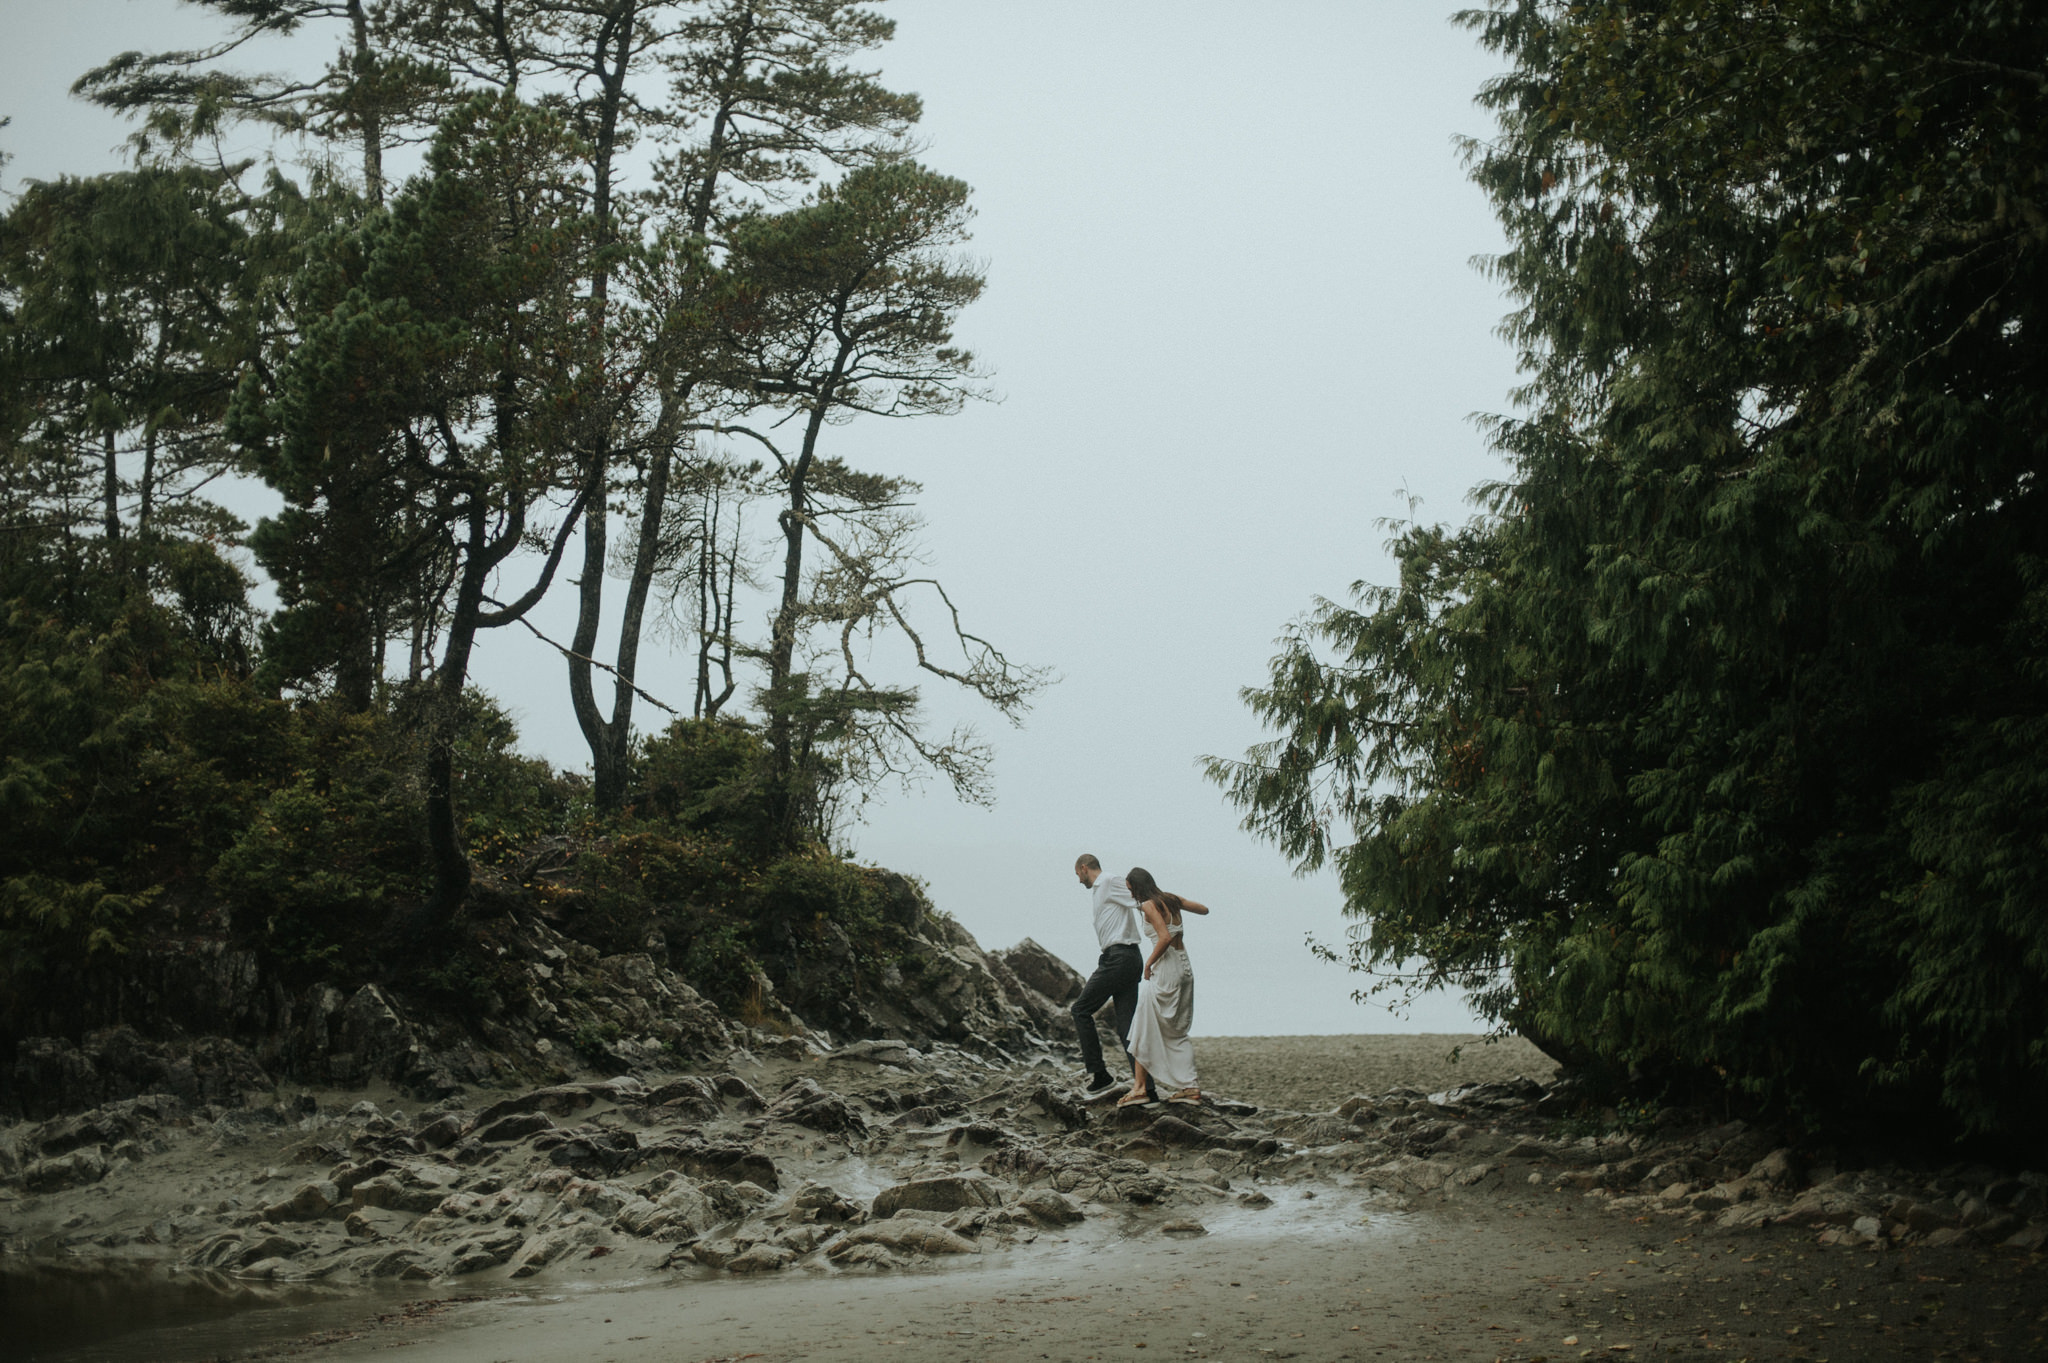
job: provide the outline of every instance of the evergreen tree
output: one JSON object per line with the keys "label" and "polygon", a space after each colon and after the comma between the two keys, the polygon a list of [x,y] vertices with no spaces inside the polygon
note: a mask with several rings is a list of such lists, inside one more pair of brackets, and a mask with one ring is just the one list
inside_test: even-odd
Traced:
{"label": "evergreen tree", "polygon": [[[292,515],[271,527],[265,545],[272,560],[294,551],[353,564],[366,576],[401,569],[405,556],[433,551],[449,565],[450,591],[427,717],[427,814],[441,915],[459,908],[470,875],[454,809],[454,740],[477,631],[515,621],[539,598],[538,588],[504,604],[491,598],[493,574],[528,538],[551,492],[565,483],[587,411],[581,380],[588,372],[577,282],[587,277],[590,237],[575,176],[579,150],[558,118],[506,96],[475,96],[452,114],[430,152],[428,169],[355,234],[330,309],[310,325],[269,392],[246,389],[239,414],[239,434],[263,448],[267,476],[293,500]],[[419,543],[389,550],[378,530],[394,520],[384,504],[402,504]],[[361,525],[362,498],[334,502],[322,493],[344,478],[379,499],[374,524]],[[567,529],[557,529],[547,563],[558,561]]]}
{"label": "evergreen tree", "polygon": [[[901,571],[914,554],[905,540],[906,523],[860,516],[898,511],[910,485],[856,472],[822,454],[825,430],[858,414],[905,417],[953,412],[980,390],[973,356],[952,343],[957,311],[980,295],[983,278],[948,253],[965,238],[967,186],[907,161],[860,168],[794,211],[754,216],[734,227],[730,262],[734,294],[721,310],[726,344],[738,368],[732,381],[795,416],[801,433],[787,452],[764,438],[780,488],[781,571],[763,701],[785,836],[794,839],[813,830],[820,775],[812,760],[821,744],[852,748],[878,773],[902,770],[889,753],[899,746],[948,777],[962,796],[982,799],[987,752],[966,732],[940,744],[928,741],[913,721],[916,691],[868,683],[845,644],[855,629],[896,628],[911,641],[920,669],[970,688],[1014,720],[1044,680],[1043,673],[1012,663],[985,640],[965,632],[947,599],[953,635],[968,659],[959,670],[944,666],[904,615],[903,598],[915,587],[944,591],[927,575]],[[840,624],[842,671],[829,685],[799,668],[802,638],[817,623]],[[814,581],[806,576],[806,546],[814,542],[829,555],[827,570]],[[866,528],[867,545],[825,523],[848,515]]]}
{"label": "evergreen tree", "polygon": [[1471,152],[1510,237],[1497,271],[1522,304],[1509,325],[1529,377],[1525,414],[1492,427],[1511,476],[1482,495],[1487,514],[1461,531],[1413,526],[1395,540],[1400,584],[1361,591],[1358,609],[1322,604],[1250,701],[1280,735],[1243,764],[1213,764],[1254,827],[1309,864],[1335,857],[1368,968],[1423,956],[1429,979],[1477,986],[1489,1012],[1580,1064],[1681,1086],[1726,1084],[1819,1121],[1879,1107],[1946,1117],[1962,1130],[2017,1134],[2048,1113],[2048,836],[2034,809],[2048,732],[2048,522],[2037,484],[2048,441],[2043,411],[2048,23],[2019,3],[1563,4],[1516,0],[1467,18],[1514,67],[1486,90],[1503,135]]}
{"label": "evergreen tree", "polygon": [[[108,547],[159,532],[165,512],[188,520],[194,486],[236,464],[218,427],[241,368],[254,354],[256,336],[244,198],[231,175],[198,168],[149,167],[129,172],[32,184],[0,222],[0,378],[14,406],[9,486],[21,515],[44,533],[75,534],[92,521]],[[202,530],[218,530],[218,518],[199,513]]]}

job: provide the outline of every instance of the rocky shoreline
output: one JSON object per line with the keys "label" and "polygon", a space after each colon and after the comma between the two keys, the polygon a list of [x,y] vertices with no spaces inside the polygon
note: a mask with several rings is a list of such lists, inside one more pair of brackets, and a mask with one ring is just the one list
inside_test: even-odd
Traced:
{"label": "rocky shoreline", "polygon": [[[126,1026],[20,1044],[0,1124],[0,1295],[29,1301],[49,1275],[114,1284],[144,1272],[222,1300],[416,1294],[428,1300],[640,1282],[904,1280],[946,1264],[1058,1262],[1053,1246],[1201,1242],[1214,1229],[1314,1271],[1365,1222],[1425,1227],[1467,1222],[1499,1241],[1507,1269],[1564,1252],[1529,1227],[1599,1220],[1616,1244],[1770,1244],[1772,1253],[1858,1252],[1873,1266],[1930,1255],[1974,1256],[1980,1274],[2019,1273],[2034,1296],[2048,1236],[2048,1178],[2040,1170],[1871,1164],[1746,1123],[1674,1108],[1634,1121],[1595,1106],[1526,1042],[1444,1037],[1210,1039],[1204,1043],[1207,1100],[1123,1110],[1083,1095],[1065,1007],[1081,980],[1033,942],[992,953],[911,897],[922,953],[916,972],[859,1001],[811,998],[800,976],[759,983],[747,1021],[724,1016],[649,951],[603,955],[537,917],[501,920],[506,980],[495,1007],[474,1018],[451,1017],[374,985],[285,991],[219,951],[164,968],[214,982],[187,1017],[241,1019],[240,1031],[145,1038]],[[798,1004],[871,1034],[853,1041],[806,1023]],[[1321,1205],[1323,1248],[1303,1250],[1304,1209]],[[1233,1261],[1220,1241],[1206,1252],[1223,1273]]]}
{"label": "rocky shoreline", "polygon": [[1092,1216],[1134,1208],[1198,1234],[1203,1213],[1220,1203],[1265,1206],[1276,1189],[1345,1183],[1365,1190],[1368,1205],[1404,1211],[1517,1193],[1572,1197],[1615,1216],[1722,1234],[1791,1226],[1821,1244],[1871,1249],[1974,1246],[2038,1255],[2048,1243],[2048,1177],[2034,1170],[1838,1168],[1754,1126],[1667,1111],[1652,1129],[1588,1132],[1570,1081],[1496,1080],[1429,1094],[1411,1088],[1349,1098],[1330,1111],[1304,1112],[1228,1100],[1127,1109],[1085,1101],[1058,1051],[1022,1058],[880,1040],[785,1059],[736,1050],[720,1068],[688,1074],[572,1081],[412,1107],[399,1097],[304,1091],[236,1109],[154,1094],[0,1132],[0,1253],[17,1260],[51,1255],[170,1260],[182,1271],[242,1280],[501,1281],[609,1258],[608,1273],[701,1268],[727,1273],[900,1268],[915,1260],[1019,1243]]}

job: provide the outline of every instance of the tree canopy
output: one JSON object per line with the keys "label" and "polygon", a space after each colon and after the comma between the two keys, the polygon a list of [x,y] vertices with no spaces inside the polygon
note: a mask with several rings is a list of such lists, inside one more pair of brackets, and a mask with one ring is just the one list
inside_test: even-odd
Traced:
{"label": "tree canopy", "polygon": [[1501,131],[1469,157],[1510,238],[1492,268],[1520,305],[1506,324],[1527,376],[1519,414],[1488,425],[1508,470],[1469,525],[1397,528],[1398,582],[1315,607],[1248,700],[1277,735],[1241,762],[1211,762],[1248,824],[1308,866],[1335,861],[1365,969],[1421,959],[1423,981],[1470,986],[1489,1014],[1588,1068],[1681,1091],[1726,1086],[1816,1122],[1882,1109],[1944,1119],[1959,1131],[2016,1136],[2048,1112],[2048,556],[2040,473],[2048,446],[2048,20],[2020,3],[1502,3],[1464,18],[1511,67],[1483,93]]}

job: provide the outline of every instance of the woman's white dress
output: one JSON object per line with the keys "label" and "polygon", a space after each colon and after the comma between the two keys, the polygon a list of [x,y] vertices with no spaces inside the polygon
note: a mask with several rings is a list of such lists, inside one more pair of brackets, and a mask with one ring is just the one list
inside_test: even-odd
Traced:
{"label": "woman's white dress", "polygon": [[[1142,1064],[1161,1095],[1198,1086],[1190,1031],[1194,1006],[1194,979],[1185,948],[1171,948],[1162,953],[1149,978],[1141,983],[1131,1034],[1131,1050],[1136,1060]],[[1158,938],[1149,919],[1143,920],[1148,957]]]}

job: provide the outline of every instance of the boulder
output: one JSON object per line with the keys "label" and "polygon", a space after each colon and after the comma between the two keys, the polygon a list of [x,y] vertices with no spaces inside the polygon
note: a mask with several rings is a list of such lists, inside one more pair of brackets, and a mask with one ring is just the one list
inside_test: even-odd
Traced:
{"label": "boulder", "polygon": [[1012,947],[990,953],[1001,961],[1019,981],[1056,1005],[1065,1006],[1078,996],[1086,980],[1080,972],[1046,948],[1027,937]]}
{"label": "boulder", "polygon": [[351,996],[342,1009],[335,1050],[352,1055],[362,1077],[376,1076],[402,1082],[422,1068],[426,1053],[411,1028],[379,986],[366,983]]}
{"label": "boulder", "polygon": [[832,1133],[865,1134],[867,1121],[843,1096],[823,1090],[813,1079],[802,1077],[792,1081],[769,1107],[766,1115],[772,1120],[786,1121],[818,1131]]}
{"label": "boulder", "polygon": [[344,1195],[336,1183],[331,1180],[314,1180],[299,1185],[288,1198],[265,1208],[263,1214],[266,1220],[275,1221],[316,1219],[325,1216],[343,1201]]}
{"label": "boulder", "polygon": [[531,1236],[510,1257],[510,1277],[517,1278],[532,1276],[576,1249],[600,1244],[604,1237],[602,1228],[592,1223],[578,1223]]}
{"label": "boulder", "polygon": [[1026,1191],[1017,1200],[1017,1207],[1039,1222],[1049,1225],[1063,1225],[1083,1220],[1086,1215],[1080,1204],[1070,1196],[1051,1189],[1040,1188]]}
{"label": "boulder", "polygon": [[768,1272],[776,1271],[784,1268],[798,1257],[792,1249],[772,1242],[761,1242],[750,1247],[730,1259],[725,1266],[728,1271],[737,1274]]}
{"label": "boulder", "polygon": [[914,1180],[885,1189],[873,1199],[872,1212],[877,1219],[891,1218],[904,1209],[946,1213],[969,1208],[1000,1206],[1003,1200],[1002,1185],[995,1180],[979,1173],[963,1172]]}
{"label": "boulder", "polygon": [[1791,1189],[1803,1183],[1803,1165],[1794,1151],[1788,1147],[1781,1147],[1760,1158],[1748,1170],[1746,1177],[1751,1184],[1774,1189]]}
{"label": "boulder", "polygon": [[104,1153],[97,1147],[76,1149],[65,1155],[33,1162],[23,1171],[23,1186],[30,1192],[49,1192],[100,1181],[107,1172],[108,1162]]}
{"label": "boulder", "polygon": [[919,1219],[907,1217],[880,1221],[851,1230],[834,1241],[824,1252],[835,1262],[845,1262],[863,1245],[873,1245],[901,1253],[934,1254],[967,1254],[980,1252],[980,1247],[973,1241],[945,1227]]}
{"label": "boulder", "polygon": [[753,1184],[771,1191],[779,1189],[779,1174],[773,1162],[767,1155],[733,1142],[707,1141],[690,1137],[668,1137],[641,1147],[635,1161],[636,1165],[656,1164],[701,1179]]}

